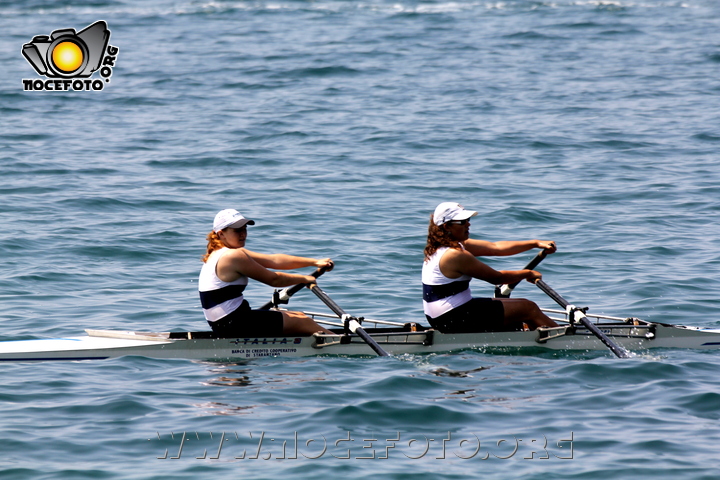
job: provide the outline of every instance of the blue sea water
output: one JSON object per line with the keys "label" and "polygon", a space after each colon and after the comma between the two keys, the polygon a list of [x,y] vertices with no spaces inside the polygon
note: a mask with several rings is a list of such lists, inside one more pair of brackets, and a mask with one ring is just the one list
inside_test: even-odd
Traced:
{"label": "blue sea water", "polygon": [[[455,200],[481,213],[472,223],[471,235],[490,240],[542,238],[556,240],[560,250],[538,267],[547,282],[567,298],[598,313],[699,326],[720,327],[720,165],[720,6],[713,0],[304,1],[104,0],[0,0],[0,340],[76,336],[85,328],[148,330],[205,329],[195,285],[207,234],[218,209],[237,208],[258,223],[250,229],[249,249],[334,258],[338,266],[319,283],[347,312],[385,320],[421,321],[419,274],[428,216],[438,202]],[[537,351],[467,352],[390,358],[268,358],[238,365],[131,357],[107,361],[0,365],[0,477],[9,479],[328,478],[717,479],[720,466],[720,355],[711,351],[653,350],[622,361],[607,353]],[[23,79],[41,79],[21,54],[22,44],[59,28],[80,28],[104,19],[120,52],[103,91],[23,91]],[[520,269],[533,253],[486,260],[497,269]],[[539,290],[525,282],[514,294],[554,306]],[[253,284],[247,294],[255,306],[268,300],[273,289]],[[293,308],[323,310],[307,292],[293,297]],[[491,288],[476,281],[473,293],[490,295]]]}

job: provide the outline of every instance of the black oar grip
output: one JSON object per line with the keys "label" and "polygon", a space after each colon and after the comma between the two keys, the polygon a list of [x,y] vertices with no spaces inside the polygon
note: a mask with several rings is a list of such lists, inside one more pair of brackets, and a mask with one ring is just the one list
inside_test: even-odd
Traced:
{"label": "black oar grip", "polygon": [[[495,288],[495,298],[509,298],[512,291],[518,286],[520,282],[516,282],[512,284],[500,285]],[[526,270],[533,270],[547,255],[547,250],[543,249],[523,268]]]}
{"label": "black oar grip", "polygon": [[[300,283],[290,287],[287,291],[287,295],[290,296],[307,286],[312,285],[305,283]],[[329,265],[323,267],[319,267],[315,272],[311,273],[311,276],[317,278],[330,269]]]}
{"label": "black oar grip", "polygon": [[[304,283],[300,283],[289,287],[279,294],[275,290],[275,294],[278,298],[281,297],[289,298],[290,297],[302,289],[311,284]],[[310,275],[317,278],[330,269],[332,267],[326,266],[315,269],[317,270]],[[265,304],[258,309],[262,310],[267,310],[277,306],[274,301],[270,301]],[[287,301],[284,301],[280,303],[287,303]]]}
{"label": "black oar grip", "polygon": [[533,258],[533,260],[526,265],[525,269],[529,269],[531,270],[533,269],[548,255],[547,250],[543,249]]}

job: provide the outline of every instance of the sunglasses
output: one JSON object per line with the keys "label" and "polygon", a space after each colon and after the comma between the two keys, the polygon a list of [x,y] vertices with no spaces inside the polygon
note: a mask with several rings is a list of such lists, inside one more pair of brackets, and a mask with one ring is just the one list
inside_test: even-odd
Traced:
{"label": "sunglasses", "polygon": [[237,228],[233,228],[231,227],[227,229],[230,230],[231,230],[236,233],[246,232],[247,230],[247,226],[242,226],[244,227]]}
{"label": "sunglasses", "polygon": [[454,220],[446,222],[449,224],[458,225],[466,225],[469,221],[469,219],[465,219],[463,220]]}

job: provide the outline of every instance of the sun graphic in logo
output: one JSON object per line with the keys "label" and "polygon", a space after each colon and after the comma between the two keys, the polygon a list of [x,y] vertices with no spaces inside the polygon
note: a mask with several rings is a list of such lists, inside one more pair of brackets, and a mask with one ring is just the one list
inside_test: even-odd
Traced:
{"label": "sun graphic in logo", "polygon": [[52,62],[61,71],[68,73],[74,72],[82,66],[84,58],[83,52],[79,45],[71,41],[63,41],[55,46],[52,53]]}

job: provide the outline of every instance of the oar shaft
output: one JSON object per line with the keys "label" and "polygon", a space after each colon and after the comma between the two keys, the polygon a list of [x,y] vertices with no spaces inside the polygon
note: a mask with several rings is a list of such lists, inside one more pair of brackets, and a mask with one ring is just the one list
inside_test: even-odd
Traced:
{"label": "oar shaft", "polygon": [[361,337],[373,350],[378,356],[389,356],[389,354],[381,347],[377,343],[365,330],[358,326],[354,331],[354,333]]}
{"label": "oar shaft", "polygon": [[[516,282],[512,284],[507,284],[496,287],[495,294],[495,298],[509,298],[513,290],[518,286],[520,282]],[[547,251],[543,249],[523,268],[527,270],[531,270],[535,268],[547,255]]]}
{"label": "oar shaft", "polygon": [[[616,344],[593,324],[582,311],[570,312],[575,315],[575,320],[579,321],[584,326],[589,330],[599,339],[619,358],[629,358],[630,354],[622,347]],[[538,287],[557,303],[564,308],[566,308],[571,305],[559,294],[541,279],[535,281],[535,283]]]}
{"label": "oar shaft", "polygon": [[536,285],[553,300],[557,303],[562,307],[565,308],[570,305],[563,297],[548,285],[541,279],[535,281]]}
{"label": "oar shaft", "polygon": [[[286,301],[292,296],[299,291],[310,284],[300,283],[285,289],[278,294],[278,299],[283,301],[283,303],[287,303]],[[328,267],[320,267],[310,275],[317,278],[327,271]],[[272,300],[259,308],[261,310],[267,310],[275,306]]]}
{"label": "oar shaft", "polygon": [[348,314],[340,307],[316,284],[312,284],[308,286],[312,292],[327,306],[337,315],[341,317]]}
{"label": "oar shaft", "polygon": [[344,320],[349,319],[349,328],[351,332],[356,334],[372,348],[374,352],[380,356],[390,356],[360,325],[360,324],[356,318],[350,316],[340,307],[316,284],[311,284],[309,287],[313,293],[335,313]]}

